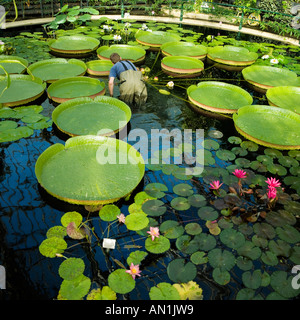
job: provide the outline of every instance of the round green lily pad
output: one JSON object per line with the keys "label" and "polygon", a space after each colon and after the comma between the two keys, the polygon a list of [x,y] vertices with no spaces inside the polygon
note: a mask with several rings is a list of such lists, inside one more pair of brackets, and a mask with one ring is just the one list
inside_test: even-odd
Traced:
{"label": "round green lily pad", "polygon": [[109,204],[102,207],[99,212],[99,217],[104,221],[113,221],[117,219],[117,215],[119,215],[121,211],[120,210],[117,206],[112,204]]}
{"label": "round green lily pad", "polygon": [[212,267],[215,268],[220,268],[221,270],[225,270],[230,271],[228,270],[232,269],[235,264],[235,257],[230,251],[217,248],[216,248],[208,252],[208,260]]}
{"label": "round green lily pad", "polygon": [[130,214],[126,216],[125,220],[125,224],[128,229],[136,231],[144,229],[148,225],[149,221],[148,217],[146,216],[148,215],[143,212],[139,212],[131,214]]}
{"label": "round green lily pad", "polygon": [[243,245],[244,245],[245,241],[245,239],[244,235],[240,232],[233,229],[226,229],[222,231],[220,235],[220,239],[224,244],[230,248],[235,249],[237,249]]}
{"label": "round green lily pad", "polygon": [[69,60],[61,58],[55,59],[48,59],[36,62],[30,65],[28,68],[33,75],[49,83],[53,82],[60,79],[74,77],[79,76],[83,76],[85,73],[87,68],[85,63],[78,59],[69,59]]}
{"label": "round green lily pad", "polygon": [[205,220],[209,220],[211,221],[217,219],[219,215],[218,212],[212,207],[207,206],[200,208],[198,211],[198,215],[201,219]]}
{"label": "round green lily pad", "polygon": [[182,225],[178,224],[180,223],[174,220],[165,220],[160,226],[160,232],[166,237],[170,239],[175,239],[179,237],[184,233],[184,229]]}
{"label": "round green lily pad", "polygon": [[[26,68],[28,65],[28,61],[22,57],[10,55],[0,55],[0,65],[4,68],[7,73],[12,74],[20,74],[25,72]],[[3,71],[0,67],[0,75],[4,75],[5,74],[4,69]]]}
{"label": "round green lily pad", "polygon": [[214,81],[203,81],[195,85],[191,85],[187,90],[188,97],[191,102],[196,106],[210,111],[221,113],[234,113],[240,108],[244,106],[251,105],[253,101],[252,96],[248,92],[241,88],[235,85],[229,84],[224,82]]}
{"label": "round green lily pad", "polygon": [[300,289],[296,287],[296,289],[292,287],[292,280],[293,276],[289,276],[287,272],[283,271],[276,271],[271,274],[270,284],[273,289],[281,295],[286,298],[291,298],[295,297],[300,294]]}
{"label": "round green lily pad", "polygon": [[[280,149],[296,149],[300,148],[300,116],[291,111],[274,107],[261,105],[252,105],[250,106],[245,106],[239,109],[233,116],[234,123],[237,131],[248,139],[265,146]],[[277,130],[274,130],[275,126]]]}
{"label": "round green lily pad", "polygon": [[104,82],[97,79],[88,77],[79,76],[77,77],[73,77],[61,79],[56,81],[49,86],[47,92],[49,98],[56,102],[61,103],[65,102],[71,99],[82,97],[87,97],[94,98],[100,95],[105,95],[105,86]]}
{"label": "round green lily pad", "polygon": [[7,78],[3,76],[0,76],[0,92],[2,92],[0,99],[0,103],[4,106],[14,106],[23,105],[35,100],[43,94],[46,87],[46,85],[40,78],[32,77],[28,75],[20,75],[14,74],[10,76],[10,83],[8,88],[6,90],[7,84]]}
{"label": "round green lily pad", "polygon": [[82,259],[78,258],[67,258],[69,259],[63,261],[60,265],[58,270],[59,276],[66,280],[73,280],[75,279],[82,274],[83,274],[85,267],[84,261]]}
{"label": "round green lily pad", "polygon": [[156,200],[152,199],[154,200],[149,200],[145,202],[142,206],[142,209],[147,215],[152,216],[159,216],[163,215],[166,211],[167,209],[164,205],[166,204],[160,200]]}
{"label": "round green lily pad", "polygon": [[168,57],[164,57],[161,61],[161,67],[163,71],[165,73],[174,77],[195,77],[200,75],[204,69],[204,65],[202,61],[196,58],[185,56],[166,56]]}
{"label": "round green lily pad", "polygon": [[197,270],[194,264],[190,262],[185,263],[185,259],[175,259],[168,264],[167,269],[167,273],[171,281],[175,282],[176,283],[186,283],[193,280],[196,276],[197,274]]}
{"label": "round green lily pad", "polygon": [[199,249],[199,245],[197,241],[193,239],[191,239],[191,236],[187,235],[182,235],[176,239],[176,245],[177,249],[186,254],[191,254],[195,252]]}
{"label": "round green lily pad", "polygon": [[126,270],[122,269],[118,269],[109,274],[108,278],[108,282],[109,286],[113,291],[117,293],[124,294],[131,292],[135,287],[135,281],[130,274],[126,273]]}
{"label": "round green lily pad", "polygon": [[153,197],[157,198],[161,198],[165,196],[165,192],[169,191],[168,190],[168,187],[165,185],[161,183],[151,183],[147,184],[144,190],[146,193]]}
{"label": "round green lily pad", "polygon": [[149,294],[150,300],[180,300],[180,296],[176,288],[171,285],[170,283],[162,282],[150,288]]}
{"label": "round green lily pad", "polygon": [[191,223],[186,224],[185,229],[186,233],[190,234],[191,235],[196,235],[201,233],[202,232],[202,228],[199,224],[195,222],[191,222]]}
{"label": "round green lily pad", "polygon": [[191,205],[190,204],[187,198],[179,197],[172,199],[171,203],[170,203],[173,208],[180,211],[184,211],[189,209]]}
{"label": "round green lily pad", "polygon": [[187,197],[193,195],[194,192],[192,187],[191,185],[182,183],[183,184],[178,184],[173,187],[173,192],[178,195],[183,197]]}
{"label": "round green lily pad", "polygon": [[71,203],[87,205],[93,205],[106,204],[114,202],[118,199],[125,197],[134,190],[141,180],[144,174],[144,163],[140,154],[130,145],[118,139],[96,136],[87,135],[70,138],[66,141],[65,146],[59,143],[52,145],[41,154],[37,160],[35,167],[35,172],[39,183],[46,191],[57,198]]}
{"label": "round green lily pad", "polygon": [[72,280],[63,280],[59,292],[61,296],[69,300],[79,300],[83,298],[89,291],[91,284],[91,280],[87,277],[85,275],[81,274],[81,275]]}
{"label": "round green lily pad", "polygon": [[212,249],[216,246],[216,238],[213,236],[209,234],[203,233],[200,234],[195,236],[194,239],[195,240],[197,241],[199,245],[199,249],[204,251],[208,251]]}
{"label": "round green lily pad", "polygon": [[165,252],[170,249],[170,243],[169,239],[161,235],[158,237],[154,237],[156,238],[152,241],[151,237],[148,237],[145,242],[145,249],[150,252],[155,254],[159,254]]}
{"label": "round green lily pad", "polygon": [[250,241],[246,241],[244,244],[237,249],[238,254],[252,260],[254,260],[258,259],[261,255],[261,249],[254,244],[254,243]]}
{"label": "round green lily pad", "polygon": [[299,114],[300,114],[300,102],[299,104],[300,96],[300,87],[292,86],[278,86],[267,89],[266,96],[270,105],[285,109],[287,109]]}

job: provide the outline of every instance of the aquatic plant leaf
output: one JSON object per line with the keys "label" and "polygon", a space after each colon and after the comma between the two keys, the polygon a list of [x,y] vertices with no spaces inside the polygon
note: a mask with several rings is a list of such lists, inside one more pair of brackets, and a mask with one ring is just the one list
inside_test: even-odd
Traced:
{"label": "aquatic plant leaf", "polygon": [[212,207],[205,206],[205,207],[200,208],[198,211],[198,215],[201,219],[205,220],[209,220],[211,221],[217,219],[217,218],[219,215],[217,211]]}
{"label": "aquatic plant leaf", "polygon": [[189,223],[185,225],[185,229],[186,233],[190,234],[191,235],[196,235],[201,233],[202,231],[202,227],[197,223],[192,222],[190,223]]}
{"label": "aquatic plant leaf", "polygon": [[161,183],[150,183],[148,184],[147,184],[144,190],[146,193],[153,197],[158,198],[162,198],[168,190],[168,187],[165,185]]}
{"label": "aquatic plant leaf", "polygon": [[213,129],[214,130],[210,130],[208,133],[208,136],[212,138],[218,138],[216,139],[221,138],[223,137],[223,133],[221,131]]}
{"label": "aquatic plant leaf", "polygon": [[203,291],[196,282],[192,281],[187,282],[189,283],[173,284],[173,285],[179,293],[181,301],[182,300],[203,300]]}
{"label": "aquatic plant leaf", "polygon": [[129,256],[127,258],[127,264],[130,266],[132,262],[135,265],[140,264],[142,260],[144,260],[148,253],[144,251],[137,250],[132,252],[131,252]]}
{"label": "aquatic plant leaf", "polygon": [[161,282],[155,286],[151,287],[149,294],[150,300],[180,300],[180,296],[178,290],[169,283],[163,282]]}
{"label": "aquatic plant leaf", "polygon": [[213,278],[217,283],[221,285],[225,285],[229,283],[230,281],[230,273],[228,271],[218,267],[216,269],[215,267],[212,273]]}
{"label": "aquatic plant leaf", "polygon": [[194,192],[192,186],[188,184],[182,183],[183,184],[178,184],[173,187],[173,192],[178,195],[180,196],[187,197],[193,195]]}
{"label": "aquatic plant leaf", "polygon": [[209,234],[203,233],[200,234],[195,236],[194,239],[194,240],[198,242],[199,248],[199,249],[204,251],[208,251],[214,248],[215,247],[217,242],[216,241],[215,237]]}
{"label": "aquatic plant leaf", "polygon": [[300,294],[300,289],[294,289],[292,286],[292,280],[293,276],[289,277],[287,272],[283,271],[276,271],[271,274],[270,284],[273,289],[281,295],[286,298],[291,298],[295,297]]}
{"label": "aquatic plant leaf", "polygon": [[167,209],[165,206],[164,202],[163,202],[160,200],[148,200],[142,205],[142,209],[147,215],[152,216],[159,216],[163,215],[166,211]]}
{"label": "aquatic plant leaf", "polygon": [[257,151],[259,147],[255,142],[251,141],[244,141],[239,145],[243,148],[253,152]]}
{"label": "aquatic plant leaf", "polygon": [[67,248],[67,244],[65,240],[61,238],[56,237],[52,237],[44,240],[43,241],[39,246],[39,250],[41,254],[47,257],[52,258],[56,257],[57,252],[59,254],[63,253],[66,248]]}
{"label": "aquatic plant leaf", "polygon": [[255,290],[248,288],[242,288],[238,293],[236,297],[236,300],[263,300],[262,296],[260,295],[255,296]]}
{"label": "aquatic plant leaf", "polygon": [[108,284],[111,289],[115,292],[117,293],[124,294],[131,292],[135,287],[135,281],[130,274],[126,273],[126,269],[118,269],[109,274],[108,279]]}
{"label": "aquatic plant leaf", "polygon": [[287,210],[280,210],[276,211],[272,211],[268,212],[266,218],[264,219],[274,227],[281,227],[285,225],[285,224],[289,224],[292,225],[296,223],[296,218],[292,213]]}
{"label": "aquatic plant leaf", "polygon": [[228,143],[229,142],[232,144],[240,144],[242,141],[240,137],[232,136],[231,135],[228,139]]}
{"label": "aquatic plant leaf", "polygon": [[50,238],[54,236],[59,238],[63,238],[67,235],[66,228],[62,226],[55,226],[48,229],[48,230],[46,234],[47,238]]}
{"label": "aquatic plant leaf", "polygon": [[0,118],[15,118],[16,112],[15,110],[8,107],[3,107],[1,108],[0,109]]}
{"label": "aquatic plant leaf", "polygon": [[197,194],[195,194],[190,196],[189,195],[188,200],[191,205],[192,206],[197,208],[202,207],[206,205],[206,199],[203,195]]}
{"label": "aquatic plant leaf", "polygon": [[220,149],[216,151],[216,155],[219,159],[227,161],[231,161],[235,159],[236,157],[236,155],[232,152],[230,150]]}
{"label": "aquatic plant leaf", "polygon": [[291,253],[291,246],[286,242],[282,240],[278,239],[277,241],[271,240],[269,243],[269,248],[276,256],[280,256],[289,257]]}
{"label": "aquatic plant leaf", "polygon": [[18,124],[16,121],[8,120],[4,120],[6,121],[1,121],[0,124],[0,130],[1,134],[2,132],[7,130],[9,129],[13,129],[17,128]]}
{"label": "aquatic plant leaf", "polygon": [[184,233],[184,229],[182,225],[180,225],[178,221],[172,220],[165,220],[160,226],[160,232],[166,237],[170,239],[175,239],[179,237]]}
{"label": "aquatic plant leaf", "polygon": [[69,300],[79,300],[85,296],[88,292],[90,288],[91,284],[91,280],[87,277],[82,274],[73,280],[63,280],[59,292],[61,296]]}
{"label": "aquatic plant leaf", "polygon": [[247,271],[242,274],[242,280],[245,286],[251,289],[257,290],[261,285],[262,281],[262,275],[260,270],[254,270],[253,272]]}
{"label": "aquatic plant leaf", "polygon": [[187,235],[182,235],[178,237],[176,241],[176,245],[177,249],[186,254],[191,254],[195,252],[199,249],[199,245],[197,241],[193,239],[191,241],[191,236]]}
{"label": "aquatic plant leaf", "polygon": [[101,288],[91,290],[86,299],[89,300],[116,300],[117,298],[116,293],[108,286],[103,286],[101,290]]}
{"label": "aquatic plant leaf", "polygon": [[68,258],[61,263],[59,267],[58,272],[61,278],[65,280],[73,280],[75,279],[82,274],[83,274],[85,267],[84,261],[82,259],[78,258]]}
{"label": "aquatic plant leaf", "polygon": [[278,260],[275,254],[274,253],[270,251],[265,251],[267,252],[263,252],[261,256],[261,260],[266,264],[272,266],[274,266],[278,264]]}
{"label": "aquatic plant leaf", "polygon": [[86,236],[84,229],[80,228],[77,227],[75,223],[76,222],[72,222],[74,221],[70,222],[66,228],[66,231],[68,235],[70,238],[80,240],[85,238]]}
{"label": "aquatic plant leaf", "polygon": [[134,197],[134,202],[135,204],[140,206],[144,204],[146,201],[156,199],[156,198],[151,196],[144,191],[140,191],[142,192],[138,192]]}
{"label": "aquatic plant leaf", "polygon": [[287,169],[284,167],[278,164],[271,164],[267,165],[267,168],[269,172],[273,174],[277,174],[281,176],[285,176],[287,173]]}
{"label": "aquatic plant leaf", "polygon": [[102,207],[99,212],[99,217],[104,221],[112,221],[117,219],[117,215],[119,215],[121,211],[120,210],[117,206],[112,204],[109,204]]}
{"label": "aquatic plant leaf", "polygon": [[295,159],[291,157],[287,156],[280,156],[278,159],[278,161],[282,166],[290,168],[291,167],[297,167],[299,166],[299,162]]}
{"label": "aquatic plant leaf", "polygon": [[240,232],[233,229],[226,229],[222,231],[220,235],[220,240],[226,245],[230,248],[235,249],[237,249],[245,244],[245,239],[244,235]]}
{"label": "aquatic plant leaf", "polygon": [[201,251],[197,251],[192,254],[190,258],[192,262],[196,265],[203,264],[208,262],[208,257],[207,257],[205,252]]}
{"label": "aquatic plant leaf", "polygon": [[278,234],[279,238],[289,243],[296,243],[300,241],[300,232],[295,228],[289,225],[284,225],[284,226],[276,228],[276,233]]}
{"label": "aquatic plant leaf", "polygon": [[236,263],[239,268],[244,271],[248,271],[248,270],[252,269],[253,265],[253,264],[252,260],[242,256],[240,256],[236,259]]}
{"label": "aquatic plant leaf", "polygon": [[208,260],[209,262],[213,268],[220,268],[221,270],[225,270],[230,271],[228,270],[232,269],[236,262],[235,257],[230,251],[217,248],[216,248],[209,251],[208,256]]}
{"label": "aquatic plant leaf", "polygon": [[291,251],[291,255],[290,255],[289,259],[296,264],[300,264],[300,247],[294,246]]}
{"label": "aquatic plant leaf", "polygon": [[74,222],[77,228],[78,227],[79,227],[82,222],[83,217],[82,216],[81,214],[75,211],[71,211],[64,214],[61,218],[61,224],[65,227],[67,227],[68,226],[70,222]]}
{"label": "aquatic plant leaf", "polygon": [[248,258],[252,260],[254,260],[258,259],[261,255],[261,250],[260,248],[255,246],[255,244],[249,241],[246,241],[242,246],[237,249],[238,254]]}
{"label": "aquatic plant leaf", "polygon": [[171,281],[175,282],[176,283],[185,283],[191,281],[196,277],[197,273],[197,269],[193,263],[189,262],[185,263],[185,259],[175,259],[168,264],[167,269],[167,273]]}
{"label": "aquatic plant leaf", "polygon": [[257,235],[253,235],[252,239],[251,240],[255,246],[265,248],[268,246],[268,240],[264,238],[258,237]]}
{"label": "aquatic plant leaf", "polygon": [[170,203],[173,208],[180,211],[188,210],[190,207],[191,206],[188,200],[188,199],[182,197],[179,197],[172,199],[171,203]]}
{"label": "aquatic plant leaf", "polygon": [[271,239],[275,237],[276,233],[274,228],[270,225],[266,223],[262,222],[263,223],[256,223],[253,227],[254,232],[260,237],[268,239]]}
{"label": "aquatic plant leaf", "polygon": [[206,149],[211,150],[218,150],[220,146],[218,142],[214,140],[210,139],[206,139],[202,142],[202,146]]}
{"label": "aquatic plant leaf", "polygon": [[140,212],[136,213],[131,213],[125,217],[125,224],[129,230],[135,230],[133,231],[141,230],[147,226],[149,222],[149,218],[148,220],[147,216],[148,215],[143,212]]}
{"label": "aquatic plant leaf", "polygon": [[150,252],[155,254],[159,254],[165,252],[170,249],[170,243],[169,239],[161,235],[159,237],[155,237],[155,238],[152,242],[151,237],[148,237],[145,242],[145,249]]}

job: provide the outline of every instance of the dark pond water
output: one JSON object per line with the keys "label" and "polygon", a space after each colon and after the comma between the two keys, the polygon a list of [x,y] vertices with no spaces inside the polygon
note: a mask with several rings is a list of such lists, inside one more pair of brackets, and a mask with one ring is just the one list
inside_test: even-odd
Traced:
{"label": "dark pond water", "polygon": [[[35,130],[33,136],[13,142],[1,144],[0,183],[0,239],[1,243],[0,264],[6,267],[6,290],[1,291],[0,298],[6,300],[22,299],[33,300],[50,300],[56,298],[62,280],[58,274],[58,270],[61,260],[57,258],[51,259],[43,257],[40,253],[38,247],[45,237],[47,231],[51,226],[59,225],[62,214],[69,211],[77,211],[88,217],[88,213],[83,206],[71,205],[53,198],[39,187],[34,171],[36,161],[40,154],[54,143],[64,143],[66,138],[53,127],[43,130]],[[212,68],[208,68],[199,79],[174,80],[175,87],[168,96],[158,93],[159,88],[165,88],[164,84],[171,79],[161,73],[159,63],[153,69],[153,74],[159,76],[159,81],[148,85],[148,100],[145,106],[133,108],[130,129],[139,128],[151,133],[151,129],[165,128],[171,130],[175,128],[204,129],[206,138],[213,129],[223,132],[222,138],[214,138],[225,150],[228,145],[227,138],[233,135],[238,136],[231,119],[219,118],[215,115],[197,113],[189,108],[185,89],[191,84],[195,84],[202,78],[228,79],[231,83],[245,88],[254,96],[254,100],[262,104],[262,96],[250,90],[241,79],[241,74]],[[102,248],[96,240],[90,244],[81,244],[69,250],[65,255],[84,259],[86,266],[84,274],[92,280],[92,288],[107,285],[108,274],[119,267],[117,260],[126,266],[126,259],[131,251],[137,250],[128,246],[140,246],[143,251],[145,237],[127,230],[125,226],[115,223],[108,229],[108,222],[100,221],[97,212],[91,214],[90,226],[95,228],[95,232],[101,239],[107,236],[117,239],[116,249],[108,251]],[[119,294],[117,299],[142,300],[149,300],[149,289],[161,282],[170,282],[166,269],[170,261],[182,256],[181,252],[177,250],[173,239],[170,251],[160,255],[149,254],[143,263],[143,277],[137,278],[135,290],[124,296]],[[231,271],[231,281],[225,286],[219,285],[212,278],[210,265],[202,264],[197,267],[198,272],[195,280],[203,290],[204,300],[235,299],[237,294],[244,286],[241,279],[243,271],[236,266]],[[147,169],[143,180],[133,195],[142,190],[147,183],[158,182],[165,184],[172,191],[174,185],[180,183],[189,183],[197,193],[204,194],[203,188],[197,179],[185,181],[164,173],[160,170],[154,171]],[[178,221],[183,225],[189,222],[199,222],[205,229],[205,221],[200,221],[196,208],[191,207],[189,210],[177,212],[169,206],[167,212],[163,217],[157,217],[159,223],[169,219]],[[50,116],[55,107],[45,94],[33,104],[40,104],[44,107],[43,115]],[[145,64],[151,67],[155,60],[156,53],[147,53]],[[128,206],[131,202],[124,201],[117,204],[124,214],[128,213]],[[260,288],[259,292],[264,298],[273,290],[269,287]],[[175,195],[171,192],[163,199],[168,205]],[[253,263],[255,268],[261,269],[261,262],[257,260]],[[279,265],[275,269],[288,270],[284,264]],[[67,241],[70,246],[79,242],[71,239]],[[217,247],[224,248],[223,244],[217,238]],[[224,166],[224,162],[216,159],[217,165]],[[274,270],[269,265],[266,270]]]}

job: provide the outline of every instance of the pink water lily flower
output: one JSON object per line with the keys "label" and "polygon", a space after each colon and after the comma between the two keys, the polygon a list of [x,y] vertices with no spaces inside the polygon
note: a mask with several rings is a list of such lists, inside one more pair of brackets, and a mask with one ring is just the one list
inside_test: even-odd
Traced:
{"label": "pink water lily flower", "polygon": [[244,170],[240,169],[236,169],[232,172],[237,178],[241,179],[246,178],[247,174]]}
{"label": "pink water lily flower", "polygon": [[119,222],[121,223],[125,223],[125,216],[122,212],[121,214],[117,216]]}
{"label": "pink water lily flower", "polygon": [[265,182],[267,183],[269,187],[274,187],[272,188],[280,187],[281,185],[281,183],[279,182],[280,181],[274,178],[267,178],[267,180]]}
{"label": "pink water lily flower", "polygon": [[268,189],[267,195],[270,200],[275,199],[277,195],[277,192],[275,188],[274,187],[270,187],[270,185]]}
{"label": "pink water lily flower", "polygon": [[155,237],[159,237],[160,233],[159,232],[159,228],[157,227],[150,227],[150,231],[147,231],[147,234],[148,232],[151,236],[153,242],[155,238]]}
{"label": "pink water lily flower", "polygon": [[136,276],[142,276],[140,275],[141,271],[139,269],[139,265],[135,265],[132,263],[131,262],[130,269],[125,271],[127,272],[125,273],[129,273],[132,277],[134,280]]}
{"label": "pink water lily flower", "polygon": [[212,181],[214,182],[210,183],[210,187],[211,185],[210,189],[218,190],[221,186],[223,183],[220,184],[220,181]]}

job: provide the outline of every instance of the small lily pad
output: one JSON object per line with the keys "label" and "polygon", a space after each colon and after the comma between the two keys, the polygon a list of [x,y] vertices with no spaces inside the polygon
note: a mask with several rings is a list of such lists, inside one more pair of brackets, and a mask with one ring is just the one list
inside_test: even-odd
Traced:
{"label": "small lily pad", "polygon": [[228,150],[222,149],[220,149],[216,151],[216,156],[220,159],[226,161],[231,161],[235,159],[236,157],[236,155],[232,152]]}
{"label": "small lily pad", "polygon": [[299,162],[295,159],[291,157],[287,156],[280,156],[279,158],[278,156],[278,161],[282,166],[290,168],[291,167],[297,167],[299,166]]}
{"label": "small lily pad", "polygon": [[180,300],[180,296],[176,288],[171,285],[170,283],[162,282],[155,286],[151,287],[149,294],[150,300]]}
{"label": "small lily pad", "polygon": [[190,258],[191,260],[195,265],[204,264],[208,262],[208,257],[207,257],[205,252],[201,251],[197,251],[192,254]]}
{"label": "small lily pad", "polygon": [[226,229],[222,231],[220,235],[220,240],[226,245],[230,248],[235,249],[237,249],[243,245],[244,245],[245,241],[245,239],[244,235],[240,232],[233,229]]}
{"label": "small lily pad", "polygon": [[82,274],[81,275],[72,280],[63,280],[59,292],[61,296],[69,300],[79,300],[85,296],[88,292],[90,288],[91,284],[91,280],[87,277]]}
{"label": "small lily pad", "polygon": [[53,237],[42,240],[44,241],[40,244],[39,249],[40,253],[46,257],[52,258],[56,257],[56,254],[59,253],[59,254],[63,253],[66,248],[67,248],[67,244],[65,240],[61,238],[56,237]]}
{"label": "small lily pad", "polygon": [[206,149],[211,150],[218,150],[219,148],[219,143],[217,141],[210,139],[206,139],[202,142],[202,146]]}
{"label": "small lily pad", "polygon": [[191,240],[191,236],[187,235],[183,235],[179,237],[178,237],[176,241],[176,245],[177,249],[186,254],[191,254],[197,251],[199,248],[198,242],[195,239]]}
{"label": "small lily pad", "polygon": [[84,261],[82,259],[78,258],[67,258],[69,259],[63,261],[60,265],[58,270],[59,276],[66,280],[73,280],[75,279],[82,274],[83,274],[85,267]]}
{"label": "small lily pad", "polygon": [[173,208],[180,211],[188,210],[190,207],[191,206],[187,198],[179,197],[172,199],[171,203],[170,203]]}
{"label": "small lily pad", "polygon": [[126,261],[128,262],[126,263],[130,266],[132,262],[135,265],[140,264],[143,259],[148,255],[148,253],[144,251],[137,250],[135,251],[130,253]]}
{"label": "small lily pad", "polygon": [[161,235],[158,237],[154,237],[156,238],[152,241],[151,237],[148,237],[145,242],[145,246],[146,250],[150,252],[155,254],[159,254],[167,251],[170,247],[170,243],[169,239]]}
{"label": "small lily pad", "polygon": [[281,295],[286,298],[291,298],[295,297],[300,294],[300,289],[294,289],[292,286],[292,280],[293,276],[288,276],[288,273],[284,271],[275,271],[271,276],[270,283],[271,287],[277,292]]}
{"label": "small lily pad", "polygon": [[268,224],[263,222],[264,223],[256,223],[253,228],[254,232],[260,237],[268,239],[270,239],[274,238],[276,234],[275,230],[272,226]]}
{"label": "small lily pad", "polygon": [[207,206],[200,208],[198,211],[198,215],[201,219],[205,220],[209,220],[211,221],[217,219],[219,215],[218,212],[212,207]]}
{"label": "small lily pad", "polygon": [[202,207],[206,205],[206,198],[202,195],[198,194],[194,194],[188,197],[188,201],[191,205],[192,206],[198,208]]}
{"label": "small lily pad", "polygon": [[249,241],[246,241],[242,246],[237,249],[238,254],[247,258],[254,260],[258,259],[261,255],[261,251],[260,248],[255,246],[255,244]]}
{"label": "small lily pad", "polygon": [[126,216],[125,220],[125,224],[129,230],[133,230],[136,231],[144,229],[148,224],[149,222],[149,220],[147,216],[148,215],[143,212],[137,212],[139,213],[130,214]]}
{"label": "small lily pad", "polygon": [[265,150],[264,148],[264,153],[272,158],[277,158],[281,156],[282,156],[282,152],[276,149],[266,148]]}
{"label": "small lily pad", "polygon": [[103,206],[99,212],[99,217],[104,221],[113,221],[117,219],[117,215],[121,214],[120,213],[120,210],[116,205],[111,204]]}
{"label": "small lily pad", "polygon": [[232,269],[235,264],[235,257],[230,251],[217,248],[215,248],[208,253],[208,260],[212,267],[215,268],[220,268],[221,270],[225,270],[230,271],[228,270]]}
{"label": "small lily pad", "polygon": [[209,234],[203,233],[200,234],[195,236],[194,239],[194,240],[198,242],[199,248],[199,249],[204,251],[208,251],[212,249],[216,246],[216,238],[213,236]]}
{"label": "small lily pad", "polygon": [[289,225],[285,225],[285,226],[276,228],[276,233],[278,234],[279,238],[289,243],[295,243],[300,242],[300,232],[295,228]]}
{"label": "small lily pad", "polygon": [[66,212],[61,218],[61,224],[65,227],[67,227],[68,226],[70,222],[75,222],[76,227],[79,227],[82,222],[83,217],[82,216],[81,214],[75,211],[70,211],[72,212]]}
{"label": "small lily pad", "polygon": [[192,235],[196,235],[201,233],[202,231],[202,230],[201,226],[197,223],[191,222],[192,223],[188,223],[185,227],[185,231],[189,234]]}
{"label": "small lily pad", "polygon": [[178,184],[173,187],[173,192],[176,194],[180,196],[186,197],[190,196],[194,194],[194,192],[191,185],[183,183],[179,184]]}
{"label": "small lily pad", "polygon": [[267,168],[269,172],[273,174],[277,174],[281,176],[285,176],[287,173],[287,169],[284,167],[278,164],[271,164],[267,165]]}
{"label": "small lily pad", "polygon": [[142,206],[142,210],[147,214],[150,216],[159,216],[163,215],[166,211],[167,209],[164,205],[166,204],[160,200],[147,200]]}
{"label": "small lily pad", "polygon": [[239,145],[243,148],[253,152],[257,151],[259,147],[255,142],[251,141],[244,141]]}
{"label": "small lily pad", "polygon": [[180,223],[174,220],[165,220],[160,226],[160,232],[166,237],[170,239],[175,239],[179,237],[184,233],[184,229],[182,225],[178,224]]}
{"label": "small lily pad", "polygon": [[251,289],[255,289],[254,290],[258,289],[261,285],[262,279],[262,275],[260,270],[256,270],[252,272],[248,271],[247,271],[242,274],[242,280],[245,286]]}
{"label": "small lily pad", "polygon": [[135,287],[135,281],[130,274],[126,273],[126,270],[122,269],[118,269],[109,274],[108,278],[108,282],[109,286],[113,291],[117,293],[124,294],[131,292]]}
{"label": "small lily pad", "polygon": [[230,273],[226,270],[219,268],[215,268],[213,271],[212,275],[214,280],[219,284],[221,285],[225,285],[229,283],[230,281]]}
{"label": "small lily pad", "polygon": [[242,142],[241,138],[235,136],[231,136],[228,138],[228,142],[230,142],[232,144],[240,144]]}
{"label": "small lily pad", "polygon": [[188,282],[192,280],[196,277],[197,273],[197,269],[193,263],[189,262],[185,263],[185,259],[175,259],[168,264],[167,269],[167,273],[171,281],[175,282],[176,283],[184,283]]}
{"label": "small lily pad", "polygon": [[168,190],[167,186],[161,183],[150,183],[145,187],[144,191],[151,196],[157,198],[162,198]]}

